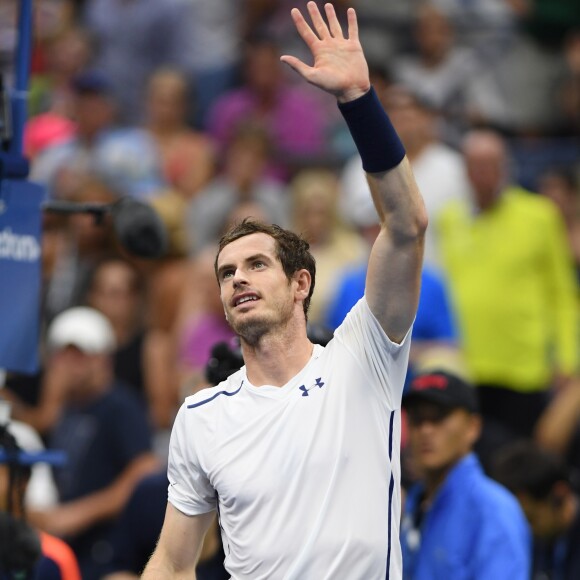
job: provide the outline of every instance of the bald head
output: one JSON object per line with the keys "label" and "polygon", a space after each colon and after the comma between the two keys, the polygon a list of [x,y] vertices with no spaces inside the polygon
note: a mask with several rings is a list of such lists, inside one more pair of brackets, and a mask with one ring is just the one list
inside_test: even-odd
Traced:
{"label": "bald head", "polygon": [[475,195],[475,201],[481,210],[485,210],[492,206],[497,199],[502,188],[506,184],[508,161],[508,152],[504,141],[500,135],[490,130],[475,130],[468,133],[463,143],[462,150],[466,161],[468,176]]}

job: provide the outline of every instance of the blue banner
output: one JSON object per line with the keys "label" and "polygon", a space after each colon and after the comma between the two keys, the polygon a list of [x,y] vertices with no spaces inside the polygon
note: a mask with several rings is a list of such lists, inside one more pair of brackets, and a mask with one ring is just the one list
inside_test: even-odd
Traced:
{"label": "blue banner", "polygon": [[38,345],[40,314],[41,268],[41,239],[42,217],[41,205],[45,196],[45,190],[39,185],[22,180],[2,179],[0,183],[0,367],[12,371],[32,374],[38,370]]}

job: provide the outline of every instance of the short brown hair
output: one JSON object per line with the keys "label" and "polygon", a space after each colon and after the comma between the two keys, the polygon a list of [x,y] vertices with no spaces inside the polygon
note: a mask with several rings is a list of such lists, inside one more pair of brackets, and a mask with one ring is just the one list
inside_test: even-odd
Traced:
{"label": "short brown hair", "polygon": [[246,218],[234,226],[219,239],[218,250],[214,263],[215,272],[217,278],[217,266],[219,255],[225,246],[243,237],[256,233],[265,233],[274,239],[276,243],[276,254],[289,281],[296,272],[305,268],[310,274],[311,282],[309,293],[303,304],[304,313],[306,318],[315,284],[316,265],[315,260],[310,251],[310,244],[298,235],[275,224],[267,224],[250,218]]}

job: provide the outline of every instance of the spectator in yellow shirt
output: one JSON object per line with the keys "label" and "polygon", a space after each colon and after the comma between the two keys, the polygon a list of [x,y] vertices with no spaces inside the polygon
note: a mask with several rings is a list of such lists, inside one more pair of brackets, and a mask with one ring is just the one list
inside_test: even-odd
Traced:
{"label": "spectator in yellow shirt", "polygon": [[483,460],[501,444],[515,438],[530,436],[538,417],[546,406],[550,388],[562,385],[576,370],[579,348],[574,267],[564,225],[556,206],[548,199],[531,193],[509,182],[509,155],[503,139],[492,131],[476,130],[467,134],[463,147],[471,190],[471,202],[452,202],[444,209],[436,223],[444,265],[448,275],[451,296],[454,301],[467,364],[478,390],[485,425],[479,449]]}

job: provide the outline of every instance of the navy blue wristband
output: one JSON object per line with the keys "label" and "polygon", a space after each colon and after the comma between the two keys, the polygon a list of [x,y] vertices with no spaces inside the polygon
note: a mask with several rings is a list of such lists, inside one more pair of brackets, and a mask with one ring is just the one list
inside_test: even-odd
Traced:
{"label": "navy blue wristband", "polygon": [[405,156],[405,149],[389,119],[372,86],[369,91],[355,100],[337,104],[347,124],[362,160],[364,170],[368,173],[377,173],[387,171],[398,165]]}

